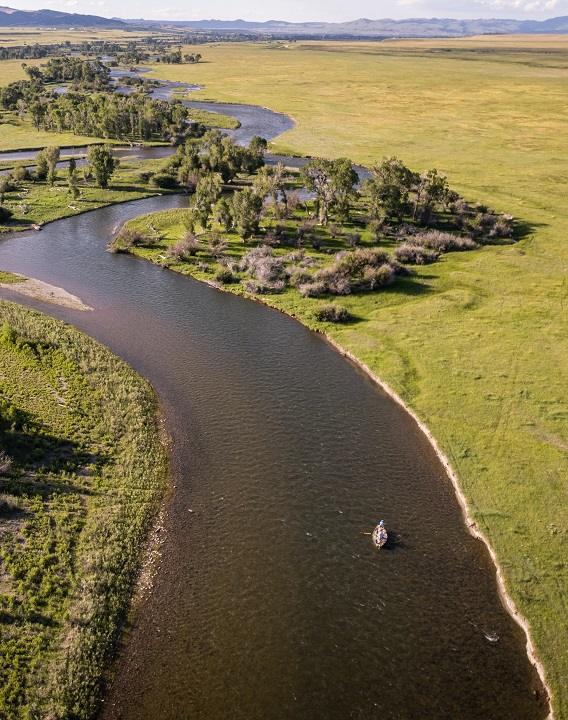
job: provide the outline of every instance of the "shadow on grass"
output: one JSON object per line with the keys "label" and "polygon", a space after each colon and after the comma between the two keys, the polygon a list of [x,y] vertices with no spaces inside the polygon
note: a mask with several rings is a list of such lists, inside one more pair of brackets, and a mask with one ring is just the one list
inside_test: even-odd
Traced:
{"label": "shadow on grass", "polygon": [[[78,443],[68,439],[45,433],[41,425],[27,412],[13,406],[9,410],[9,420],[4,413],[0,418],[0,446],[12,460],[14,468],[10,475],[2,479],[2,489],[14,495],[36,495],[65,494],[77,492],[77,487],[65,482],[52,482],[43,474],[64,472],[73,473],[89,465],[100,465],[106,463],[106,458],[100,453],[91,453],[80,447]],[[40,478],[35,478],[36,473],[41,474]]]}

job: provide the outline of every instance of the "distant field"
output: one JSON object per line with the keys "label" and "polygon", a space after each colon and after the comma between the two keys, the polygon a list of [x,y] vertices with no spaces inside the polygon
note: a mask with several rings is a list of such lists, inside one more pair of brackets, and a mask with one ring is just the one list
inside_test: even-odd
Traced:
{"label": "distant field", "polygon": [[22,66],[23,61],[29,65],[39,65],[47,60],[24,60],[4,60],[0,61],[0,87],[19,80],[27,79],[27,76]]}
{"label": "distant field", "polygon": [[51,44],[63,42],[79,43],[84,41],[101,40],[111,41],[120,40],[131,40],[150,35],[156,35],[156,33],[141,31],[127,31],[116,29],[79,29],[73,30],[23,27],[25,28],[0,28],[0,47],[28,44]]}
{"label": "distant field", "polygon": [[[478,523],[490,538],[501,561],[512,596],[531,623],[538,650],[548,669],[558,719],[568,718],[568,634],[566,612],[568,537],[565,488],[568,446],[568,210],[566,202],[568,127],[566,92],[568,77],[568,38],[528,37],[379,43],[284,43],[204,46],[204,63],[197,66],[156,67],[154,76],[203,84],[206,88],[194,97],[257,103],[292,115],[298,124],[275,144],[278,149],[331,156],[347,156],[366,164],[395,153],[417,170],[438,166],[468,198],[486,202],[521,219],[527,235],[516,247],[486,248],[473,256],[458,254],[420,273],[422,291],[411,294],[399,291],[351,297],[342,302],[362,322],[329,332],[394,387],[429,424],[458,472]],[[304,300],[274,296],[274,302],[308,320]]]}

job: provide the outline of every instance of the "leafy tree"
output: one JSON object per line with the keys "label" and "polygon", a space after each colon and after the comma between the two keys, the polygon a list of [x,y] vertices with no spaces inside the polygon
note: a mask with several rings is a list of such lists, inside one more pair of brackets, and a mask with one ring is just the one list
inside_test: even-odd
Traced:
{"label": "leafy tree", "polygon": [[410,193],[417,177],[397,157],[386,158],[378,165],[372,167],[372,177],[364,184],[369,197],[371,219],[380,221],[393,217],[401,222],[404,215],[408,210]]}
{"label": "leafy tree", "polygon": [[214,208],[214,220],[222,227],[225,232],[230,232],[234,226],[234,222],[231,204],[225,197],[221,197],[216,204]]}
{"label": "leafy tree", "polygon": [[69,161],[68,170],[68,184],[69,192],[73,199],[76,200],[80,197],[80,192],[78,184],[78,177],[76,163],[75,159],[71,158]]}
{"label": "leafy tree", "polygon": [[276,218],[281,218],[286,213],[287,205],[286,180],[286,169],[280,161],[277,165],[273,166],[266,165],[260,168],[253,182],[253,187],[256,194],[263,199],[269,198],[273,201]]}
{"label": "leafy tree", "polygon": [[97,184],[104,189],[108,188],[109,181],[120,162],[113,157],[111,148],[106,145],[94,145],[89,147],[87,158],[89,167],[96,180]]}
{"label": "leafy tree", "polygon": [[49,170],[49,166],[45,151],[45,149],[42,150],[36,155],[35,163],[36,161],[35,175],[38,180],[46,180]]}
{"label": "leafy tree", "polygon": [[355,192],[355,187],[358,181],[358,177],[349,160],[344,158],[333,160],[314,158],[308,162],[301,172],[307,188],[316,194],[316,208],[320,224],[327,225],[329,220],[329,215],[333,208],[337,208],[344,215],[349,203]]}
{"label": "leafy tree", "polygon": [[232,198],[232,213],[235,224],[241,236],[245,240],[258,232],[261,212],[262,208],[262,199],[251,188],[246,188],[241,191],[235,193]]}
{"label": "leafy tree", "polygon": [[11,182],[9,176],[4,175],[0,177],[0,206],[4,203],[5,198],[5,194],[11,190],[12,188]]}
{"label": "leafy tree", "polygon": [[43,150],[48,169],[47,175],[47,179],[50,185],[53,186],[57,177],[57,164],[60,158],[60,148],[57,146],[49,146]]}
{"label": "leafy tree", "polygon": [[446,177],[440,174],[436,169],[432,169],[420,176],[416,191],[413,218],[419,218],[422,224],[427,225],[431,222],[434,214],[435,208],[438,204],[445,204],[450,192],[449,186]]}
{"label": "leafy tree", "polygon": [[207,173],[200,178],[196,188],[193,204],[196,217],[203,229],[209,228],[213,207],[217,201],[222,191],[222,177],[217,173]]}

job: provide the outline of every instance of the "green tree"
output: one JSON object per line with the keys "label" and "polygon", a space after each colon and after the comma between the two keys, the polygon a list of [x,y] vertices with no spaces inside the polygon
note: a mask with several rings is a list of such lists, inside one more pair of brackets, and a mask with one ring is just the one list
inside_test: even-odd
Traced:
{"label": "green tree", "polygon": [[4,175],[0,177],[0,206],[4,203],[5,198],[5,194],[11,190],[11,182],[9,176]]}
{"label": "green tree", "polygon": [[266,165],[260,168],[253,182],[253,187],[256,194],[263,199],[269,198],[273,201],[275,216],[280,219],[285,213],[287,208],[286,177],[286,172],[284,164],[280,162],[274,166]]}
{"label": "green tree", "polygon": [[364,184],[369,197],[369,207],[371,218],[378,221],[394,217],[400,222],[409,208],[410,193],[417,177],[396,157],[384,158],[381,163],[372,168],[372,177]]}
{"label": "green tree", "polygon": [[231,204],[234,222],[242,238],[245,240],[258,232],[263,201],[251,188],[246,188],[241,191],[234,193]]}
{"label": "green tree", "polygon": [[216,173],[207,173],[198,180],[195,195],[193,201],[193,207],[199,223],[203,229],[207,229],[210,224],[213,208],[220,196],[222,191],[222,179],[220,174]]}
{"label": "green tree", "polygon": [[113,157],[111,147],[104,145],[94,145],[89,147],[87,158],[89,167],[96,180],[97,184],[104,189],[108,188],[109,182],[114,172],[119,165],[119,161]]}
{"label": "green tree", "polygon": [[446,203],[450,191],[447,178],[439,173],[435,168],[424,173],[420,176],[416,190],[413,218],[419,219],[422,224],[427,225],[431,223],[437,205]]}
{"label": "green tree", "polygon": [[69,193],[75,201],[80,197],[80,192],[78,182],[78,177],[76,163],[75,159],[71,158],[69,161],[68,170],[68,183]]}
{"label": "green tree", "polygon": [[230,232],[234,226],[234,222],[231,204],[227,200],[225,197],[221,197],[216,204],[214,208],[214,220],[222,227],[225,232]]}
{"label": "green tree", "polygon": [[42,150],[36,155],[35,163],[36,161],[35,175],[38,180],[46,180],[49,170],[49,166],[45,152],[45,149]]}
{"label": "green tree", "polygon": [[47,179],[50,185],[53,186],[57,177],[57,164],[60,158],[60,148],[57,146],[50,146],[44,149],[44,153],[48,168]]}
{"label": "green tree", "polygon": [[358,181],[358,177],[349,160],[344,158],[333,160],[314,158],[305,165],[302,171],[302,176],[308,190],[316,193],[316,209],[320,225],[328,225],[330,212],[335,208],[343,215],[348,212],[349,204],[355,193],[355,187]]}

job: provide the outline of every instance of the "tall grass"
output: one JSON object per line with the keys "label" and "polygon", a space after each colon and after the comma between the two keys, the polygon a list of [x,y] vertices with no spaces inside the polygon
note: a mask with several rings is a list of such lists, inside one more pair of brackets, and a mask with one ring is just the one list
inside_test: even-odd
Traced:
{"label": "tall grass", "polygon": [[127,613],[147,532],[165,486],[167,458],[160,439],[155,396],[148,384],[104,347],[63,323],[11,303],[0,303],[0,357],[2,368],[0,441],[11,462],[1,484],[10,501],[0,507],[0,563],[4,578],[0,588],[0,716],[11,720],[29,717],[90,719],[95,713],[123,620]]}

